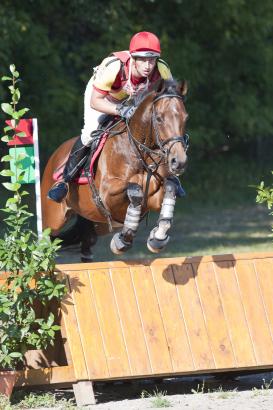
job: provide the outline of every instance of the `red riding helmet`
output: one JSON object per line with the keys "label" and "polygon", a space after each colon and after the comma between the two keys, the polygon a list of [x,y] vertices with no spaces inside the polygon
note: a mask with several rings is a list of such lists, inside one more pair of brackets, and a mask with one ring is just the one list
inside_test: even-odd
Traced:
{"label": "red riding helmet", "polygon": [[134,35],[131,39],[129,49],[130,52],[133,57],[159,57],[161,52],[160,42],[158,38],[155,34],[148,32],[139,32]]}

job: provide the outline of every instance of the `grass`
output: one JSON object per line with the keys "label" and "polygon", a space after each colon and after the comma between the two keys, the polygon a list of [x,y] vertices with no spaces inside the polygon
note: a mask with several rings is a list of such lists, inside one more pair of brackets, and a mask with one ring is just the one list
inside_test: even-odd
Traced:
{"label": "grass", "polygon": [[49,392],[28,392],[18,390],[13,393],[11,399],[6,398],[6,396],[0,395],[0,410],[15,410],[45,408],[54,408],[64,410],[72,410],[76,409],[80,410],[75,404],[75,400],[65,398],[53,393]]}
{"label": "grass", "polygon": [[263,379],[262,378],[263,382],[260,389],[258,389],[255,387],[252,389],[254,397],[255,396],[262,394],[268,393],[269,391],[273,386],[273,378],[268,382],[267,383],[265,379]]}
{"label": "grass", "polygon": [[151,403],[153,408],[162,408],[171,407],[172,405],[168,398],[166,397],[167,393],[166,391],[159,391],[157,387],[152,393],[150,393],[144,390],[141,394],[141,398],[146,398],[146,397],[151,399]]}
{"label": "grass", "polygon": [[[128,260],[133,259],[151,259],[157,257],[169,257],[203,255],[228,254],[247,252],[258,252],[273,251],[273,239],[269,236],[271,232],[270,227],[271,219],[266,208],[260,205],[225,207],[208,206],[203,208],[196,204],[191,207],[184,202],[180,207],[179,212],[175,213],[174,221],[170,233],[171,239],[165,250],[160,254],[155,255],[149,252],[146,246],[146,241],[150,231],[156,222],[157,215],[151,215],[149,222],[149,226],[145,226],[145,221],[143,221],[135,239],[132,249],[123,255],[116,256],[112,254],[109,247],[112,236],[100,237],[97,243],[93,249],[96,261],[106,261],[118,259]],[[66,251],[61,251],[58,263],[67,262],[75,263],[79,261],[79,248],[75,247]],[[181,202],[187,200],[181,199]]]}
{"label": "grass", "polygon": [[197,389],[193,389],[192,387],[191,392],[194,394],[204,394],[205,392],[205,382],[203,379],[201,386],[199,383],[196,388]]}
{"label": "grass", "polygon": [[214,393],[217,393],[217,398],[222,399],[228,399],[232,397],[237,392],[237,388],[236,388],[232,390],[225,390],[221,387],[223,386],[219,386],[219,388],[215,390],[214,389]]}
{"label": "grass", "polygon": [[[115,256],[110,250],[109,246],[112,235],[100,237],[94,249],[95,261],[107,261],[121,259],[127,260],[134,259],[151,259],[157,257],[168,257],[221,254],[231,253],[273,251],[273,238],[269,237],[273,220],[268,214],[266,206],[255,204],[256,191],[251,185],[258,185],[261,179],[270,184],[272,164],[259,164],[251,159],[243,158],[235,154],[219,155],[214,158],[193,159],[193,153],[190,153],[190,163],[187,171],[182,179],[182,184],[187,193],[186,197],[177,201],[173,225],[170,231],[171,239],[165,250],[161,254],[155,255],[149,252],[146,246],[147,237],[156,223],[158,215],[151,213],[148,227],[143,220],[131,249],[124,255]],[[80,261],[79,247],[75,247],[69,250],[61,252],[57,262],[75,263]],[[31,211],[35,211],[34,186],[26,186],[32,194],[27,198]],[[0,187],[0,201],[2,206],[7,198],[8,192]]]}

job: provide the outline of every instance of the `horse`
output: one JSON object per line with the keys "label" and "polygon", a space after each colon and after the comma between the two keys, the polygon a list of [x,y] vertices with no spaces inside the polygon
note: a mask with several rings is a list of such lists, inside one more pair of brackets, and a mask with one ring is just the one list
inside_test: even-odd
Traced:
{"label": "horse", "polygon": [[[44,228],[50,227],[53,238],[59,235],[62,228],[73,214],[78,214],[83,222],[81,232],[83,237],[82,242],[82,253],[85,258],[96,241],[96,233],[107,230],[108,225],[118,231],[113,235],[110,246],[111,250],[114,254],[122,254],[132,247],[134,238],[141,221],[148,211],[152,210],[160,213],[156,226],[151,230],[147,242],[148,249],[154,253],[161,252],[166,246],[169,240],[168,232],[171,226],[173,217],[177,191],[177,185],[173,178],[182,174],[186,168],[187,160],[188,136],[185,132],[185,126],[188,115],[185,108],[184,99],[187,92],[187,85],[186,81],[179,83],[173,80],[162,82],[160,88],[144,92],[133,98],[132,103],[137,106],[134,114],[129,121],[119,121],[109,130],[106,142],[96,164],[96,171],[87,185],[80,185],[74,182],[70,183],[67,197],[60,203],[56,203],[47,198],[47,192],[54,183],[53,175],[55,170],[64,163],[76,139],[69,139],[57,148],[48,161],[43,176],[41,186],[42,216]],[[90,187],[97,192],[97,196],[92,195]],[[88,237],[89,227],[91,232]]]}

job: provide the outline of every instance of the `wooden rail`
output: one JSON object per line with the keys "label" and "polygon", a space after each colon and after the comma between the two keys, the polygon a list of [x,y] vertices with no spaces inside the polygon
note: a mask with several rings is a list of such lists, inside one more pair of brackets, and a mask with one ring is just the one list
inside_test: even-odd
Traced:
{"label": "wooden rail", "polygon": [[273,253],[271,254],[250,254],[168,259],[158,259],[152,262],[136,263],[116,262],[74,265],[63,265],[59,267],[67,276],[71,291],[69,299],[64,302],[64,321],[75,374],[77,379],[99,380],[177,374],[186,374],[197,372],[273,367]]}
{"label": "wooden rail", "polygon": [[[63,320],[63,334],[66,339],[66,349],[68,356],[68,365],[53,370],[54,376],[51,380],[49,369],[39,371],[48,372],[45,378],[50,383],[59,380],[73,383],[77,382],[168,375],[181,375],[198,373],[273,368],[273,253],[264,253],[182,258],[158,259],[153,261],[131,262],[109,262],[86,264],[58,265],[58,269],[66,276],[70,292],[62,304]],[[31,370],[26,378],[22,377],[20,383],[26,383],[31,376]]]}

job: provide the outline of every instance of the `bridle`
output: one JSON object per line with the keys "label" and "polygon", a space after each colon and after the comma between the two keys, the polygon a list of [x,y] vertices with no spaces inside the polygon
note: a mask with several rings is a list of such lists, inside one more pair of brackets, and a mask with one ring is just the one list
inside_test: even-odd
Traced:
{"label": "bridle", "polygon": [[[189,146],[189,135],[187,134],[182,135],[184,136],[177,136],[171,137],[166,140],[162,141],[159,134],[158,129],[156,126],[156,117],[157,117],[155,109],[155,103],[159,100],[165,98],[178,98],[182,100],[184,103],[184,97],[176,94],[164,94],[159,96],[158,96],[153,100],[152,113],[152,126],[154,130],[157,145],[162,153],[164,154],[164,156],[168,158],[170,152],[174,144],[178,143],[179,141],[182,145],[185,151],[186,152]],[[171,143],[169,142],[173,142],[171,145],[167,150],[164,148],[166,144]]]}
{"label": "bridle", "polygon": [[[133,135],[130,129],[128,120],[126,122],[127,130],[130,141],[133,143],[139,155],[139,158],[147,172],[156,172],[159,166],[164,162],[168,162],[168,157],[173,146],[177,143],[181,143],[186,153],[189,146],[189,135],[185,134],[181,136],[177,136],[171,137],[166,140],[162,141],[160,137],[156,123],[156,119],[157,115],[155,109],[155,103],[161,99],[166,98],[178,98],[184,101],[184,97],[177,94],[168,93],[157,96],[153,101],[151,123],[154,132],[156,145],[152,149],[145,144],[138,141]],[[145,155],[149,157],[152,162],[153,163],[148,165],[145,159]],[[172,142],[171,146],[166,149],[165,145]],[[159,148],[159,150],[155,151],[155,148]],[[155,159],[157,156],[158,160]]]}

